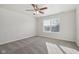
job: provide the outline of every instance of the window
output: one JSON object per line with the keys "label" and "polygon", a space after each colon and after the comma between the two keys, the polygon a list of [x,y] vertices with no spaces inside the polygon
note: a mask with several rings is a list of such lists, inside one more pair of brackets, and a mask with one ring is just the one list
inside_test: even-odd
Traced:
{"label": "window", "polygon": [[59,32],[59,18],[54,16],[55,17],[53,17],[50,19],[45,19],[43,22],[43,28],[45,32]]}
{"label": "window", "polygon": [[44,30],[46,31],[50,31],[50,20],[44,20]]}

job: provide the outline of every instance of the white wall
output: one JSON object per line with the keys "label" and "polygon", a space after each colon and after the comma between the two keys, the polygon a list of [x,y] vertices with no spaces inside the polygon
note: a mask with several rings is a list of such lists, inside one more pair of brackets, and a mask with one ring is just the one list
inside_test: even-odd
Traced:
{"label": "white wall", "polygon": [[54,14],[58,16],[59,16],[60,20],[60,32],[56,33],[47,33],[43,32],[43,23],[42,23],[44,19],[51,19],[53,15],[49,16],[36,18],[37,24],[37,35],[40,36],[45,36],[46,37],[59,39],[63,40],[72,41],[76,41],[76,32],[74,31],[76,31],[75,27],[76,29],[75,25],[76,27],[75,22],[76,19],[75,14],[75,10],[71,10],[73,11],[62,12],[64,13]]}
{"label": "white wall", "polygon": [[79,47],[79,4],[78,7],[76,9],[76,19],[77,31],[76,29],[77,38],[76,42]]}
{"label": "white wall", "polygon": [[[75,40],[76,38],[76,32],[74,31],[76,31],[75,27],[76,29],[75,20],[75,11],[70,11],[62,13],[56,14],[57,15],[60,17],[60,32],[58,33],[45,33],[42,31],[43,27],[42,21],[44,20],[42,19],[50,19],[52,16],[53,15],[44,17],[36,18],[36,22],[35,20],[32,16],[25,14],[27,15],[23,14],[9,10],[1,8],[0,9],[0,44],[2,44],[13,41],[19,40],[25,38],[32,37],[30,36],[35,36],[37,34],[39,36],[43,36],[51,38],[55,38],[63,40],[72,41],[77,41]],[[36,25],[37,23],[37,27]]]}
{"label": "white wall", "polygon": [[8,42],[15,41],[21,39],[30,37],[35,35],[35,19],[33,17],[26,14],[27,15],[16,12],[5,9],[0,8],[0,44],[3,44]]}

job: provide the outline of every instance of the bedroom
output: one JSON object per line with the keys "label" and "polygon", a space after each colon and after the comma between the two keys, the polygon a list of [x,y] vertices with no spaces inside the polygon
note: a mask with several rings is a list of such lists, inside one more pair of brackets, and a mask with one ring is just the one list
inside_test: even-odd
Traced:
{"label": "bedroom", "polygon": [[[79,12],[79,5],[77,4],[0,4],[0,54],[75,54],[79,53],[79,36],[78,38],[79,34],[79,16],[78,18]],[[42,8],[45,7],[44,10],[39,9],[41,8],[44,9]]]}

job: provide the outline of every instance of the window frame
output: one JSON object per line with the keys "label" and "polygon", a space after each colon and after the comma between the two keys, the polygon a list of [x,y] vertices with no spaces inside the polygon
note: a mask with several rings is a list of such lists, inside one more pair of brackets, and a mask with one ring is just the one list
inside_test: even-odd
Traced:
{"label": "window frame", "polygon": [[[43,19],[43,24],[44,22],[44,20],[50,20],[50,31],[46,31],[44,27],[44,23],[43,26],[43,32],[48,33],[59,33],[60,31],[60,18],[57,16],[53,16],[53,17],[49,19]],[[59,23],[59,31],[58,32],[52,31],[54,32],[51,31],[52,25],[51,26],[52,21],[51,23],[52,18],[56,17],[57,17],[59,22],[58,25]]]}

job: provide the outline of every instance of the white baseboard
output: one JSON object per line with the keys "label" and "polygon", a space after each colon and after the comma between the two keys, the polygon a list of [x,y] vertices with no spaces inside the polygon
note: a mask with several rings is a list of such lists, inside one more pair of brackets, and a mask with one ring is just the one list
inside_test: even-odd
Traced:
{"label": "white baseboard", "polygon": [[28,38],[36,36],[34,35],[26,37],[19,39],[17,39],[13,40],[0,43],[0,45],[6,44],[12,42],[24,39],[24,38]]}
{"label": "white baseboard", "polygon": [[63,40],[65,41],[76,42],[71,40],[61,39],[59,37],[59,39],[55,37],[51,38],[53,37],[44,36],[42,35],[38,35],[40,36],[50,38],[52,39]]}

